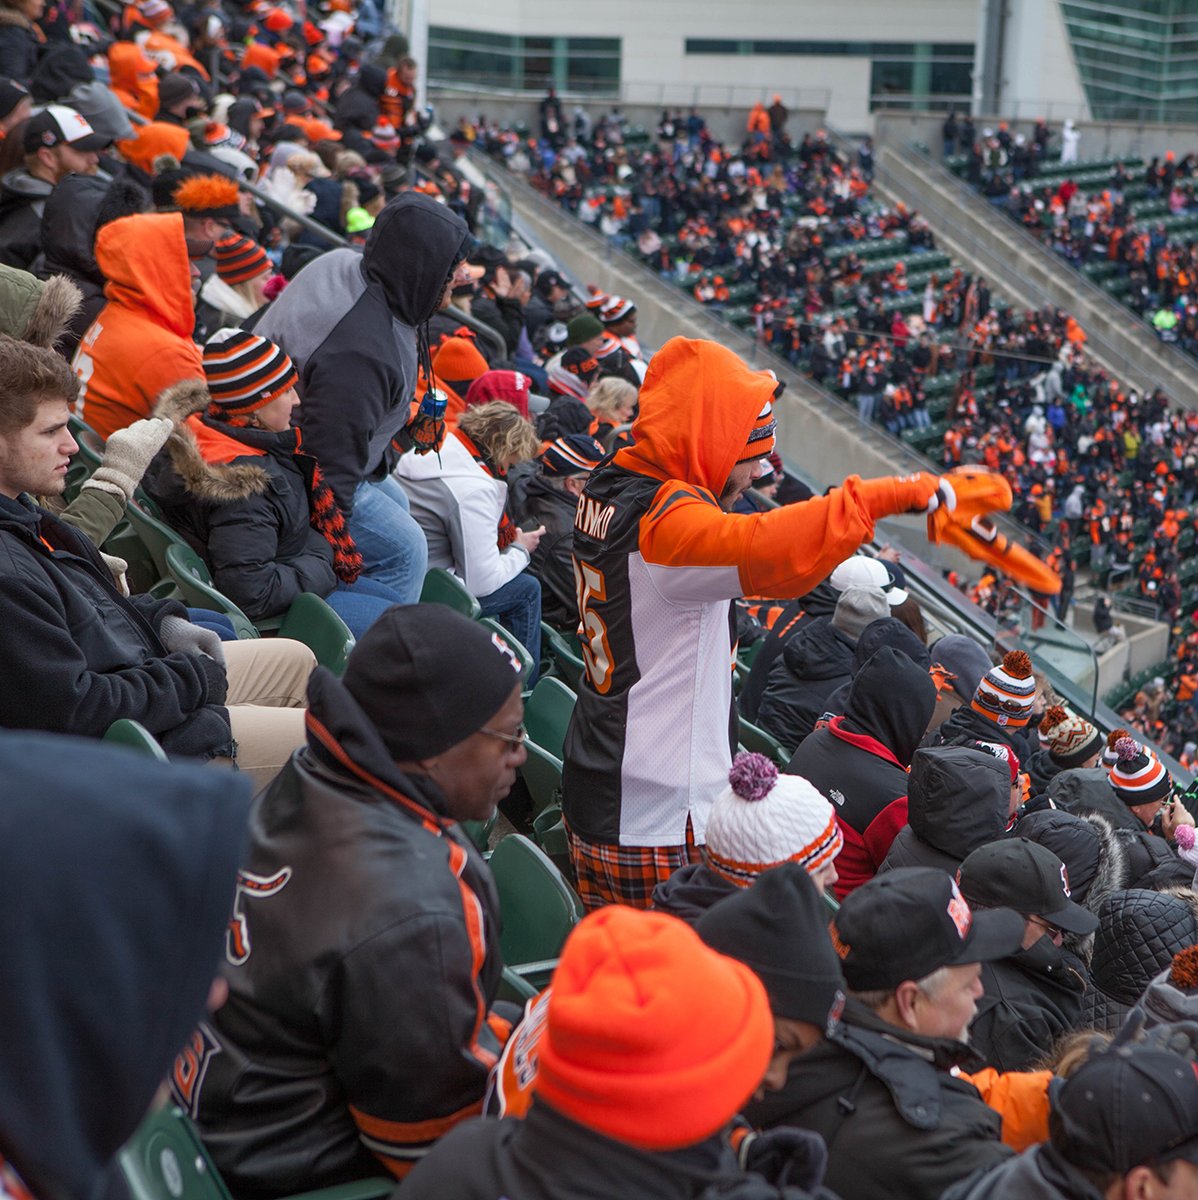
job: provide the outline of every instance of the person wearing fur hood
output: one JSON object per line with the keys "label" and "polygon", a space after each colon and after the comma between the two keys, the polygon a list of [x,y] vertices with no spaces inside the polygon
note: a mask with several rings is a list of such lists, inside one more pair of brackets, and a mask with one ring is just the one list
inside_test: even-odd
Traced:
{"label": "person wearing fur hood", "polygon": [[163,392],[155,413],[176,423],[164,451],[151,465],[143,484],[169,521],[207,563],[217,588],[255,621],[282,615],[302,591],[322,596],[359,638],[381,612],[402,600],[393,590],[375,580],[360,577],[362,561],[317,461],[304,451],[301,430],[291,427],[291,413],[297,404],[296,371],[291,359],[269,339],[237,329],[222,329],[206,343],[203,359],[206,383],[187,381]]}

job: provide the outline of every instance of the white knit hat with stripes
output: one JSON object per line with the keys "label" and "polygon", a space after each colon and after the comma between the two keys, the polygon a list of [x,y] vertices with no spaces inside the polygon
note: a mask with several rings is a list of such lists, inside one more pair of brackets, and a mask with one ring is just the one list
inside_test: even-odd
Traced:
{"label": "white knit hat with stripes", "polygon": [[706,829],[706,857],[709,868],[738,886],[746,889],[763,872],[787,862],[797,862],[812,874],[833,860],[844,843],[831,803],[807,780],[798,775],[782,774],[765,755],[743,751],[737,755],[729,774],[729,784],[716,799]]}
{"label": "white knit hat with stripes", "polygon": [[1001,726],[1020,727],[1026,726],[1031,716],[1035,697],[1036,685],[1029,656],[1022,649],[1006,653],[1001,665],[993,667],[981,678],[970,707]]}
{"label": "white knit hat with stripes", "polygon": [[1173,780],[1168,770],[1152,750],[1138,742],[1123,730],[1115,730],[1109,737],[1108,745],[1116,755],[1114,764],[1110,767],[1108,778],[1119,799],[1129,807],[1167,800],[1173,791]]}

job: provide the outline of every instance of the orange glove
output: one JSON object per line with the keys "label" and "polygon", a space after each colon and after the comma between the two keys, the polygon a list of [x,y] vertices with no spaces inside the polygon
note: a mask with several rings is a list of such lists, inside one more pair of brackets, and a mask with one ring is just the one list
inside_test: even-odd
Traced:
{"label": "orange glove", "polygon": [[884,477],[861,481],[857,492],[874,520],[903,513],[930,514],[942,507],[952,510],[956,504],[955,493],[946,478],[927,472],[921,472],[915,475],[896,477]]}

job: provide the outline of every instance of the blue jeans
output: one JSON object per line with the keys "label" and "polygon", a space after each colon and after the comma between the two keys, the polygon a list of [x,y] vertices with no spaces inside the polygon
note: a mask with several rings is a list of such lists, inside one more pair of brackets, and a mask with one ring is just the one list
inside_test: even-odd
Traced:
{"label": "blue jeans", "polygon": [[194,608],[188,608],[188,620],[193,624],[217,633],[222,641],[237,641],[237,635],[230,618],[224,614],[210,610]]}
{"label": "blue jeans", "polygon": [[340,616],[356,639],[360,639],[376,618],[392,606],[404,603],[397,592],[379,581],[363,575],[352,586],[339,581],[335,590],[326,597],[326,602]]}
{"label": "blue jeans", "polygon": [[398,594],[398,603],[411,604],[419,600],[427,567],[427,543],[423,532],[410,513],[408,499],[399,482],[390,477],[378,483],[362,482],[354,493],[354,507],[348,523],[350,532],[364,560],[364,575],[385,585]]}
{"label": "blue jeans", "polygon": [[495,617],[522,644],[532,657],[534,667],[526,686],[531,688],[538,676],[541,648],[541,586],[539,580],[526,571],[522,572],[487,597],[478,597],[483,616]]}

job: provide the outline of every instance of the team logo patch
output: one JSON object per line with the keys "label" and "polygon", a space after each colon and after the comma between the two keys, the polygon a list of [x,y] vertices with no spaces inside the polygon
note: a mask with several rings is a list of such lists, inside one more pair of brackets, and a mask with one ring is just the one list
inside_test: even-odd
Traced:
{"label": "team logo patch", "polygon": [[972,914],[968,904],[960,892],[955,881],[952,881],[952,893],[947,906],[947,912],[954,924],[961,939],[965,940],[969,933],[972,923]]}
{"label": "team logo patch", "polygon": [[276,895],[287,884],[292,874],[291,867],[285,867],[270,876],[262,876],[243,871],[239,872],[234,909],[228,925],[226,944],[226,959],[233,965],[243,965],[250,956],[252,948],[248,924],[242,908],[243,897],[264,898]]}
{"label": "team logo patch", "polygon": [[186,1046],[176,1057],[170,1079],[171,1092],[179,1105],[185,1109],[193,1120],[197,1117],[200,1093],[209,1064],[214,1056],[222,1050],[209,1028],[201,1023],[192,1033]]}
{"label": "team logo patch", "polygon": [[1061,878],[1064,894],[1067,898],[1071,898],[1071,890],[1066,866],[1063,862],[1060,869]]}

